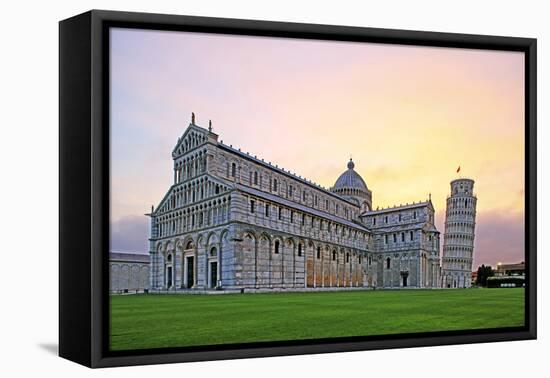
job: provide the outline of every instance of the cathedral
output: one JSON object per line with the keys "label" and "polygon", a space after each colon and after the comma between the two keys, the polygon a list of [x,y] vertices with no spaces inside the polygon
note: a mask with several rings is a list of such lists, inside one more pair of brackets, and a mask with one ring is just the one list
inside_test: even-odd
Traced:
{"label": "cathedral", "polygon": [[[380,209],[373,209],[372,193],[351,160],[332,188],[328,189],[278,166],[219,141],[210,123],[208,129],[196,125],[194,114],[191,122],[172,150],[173,168],[173,183],[157,206],[150,211],[150,255],[151,263],[150,286],[152,290],[238,290],[243,291],[294,290],[341,290],[345,288],[435,288],[443,286],[440,253],[440,234],[434,224],[434,208],[430,200]],[[456,258],[448,260],[445,285],[457,287],[452,281]]]}

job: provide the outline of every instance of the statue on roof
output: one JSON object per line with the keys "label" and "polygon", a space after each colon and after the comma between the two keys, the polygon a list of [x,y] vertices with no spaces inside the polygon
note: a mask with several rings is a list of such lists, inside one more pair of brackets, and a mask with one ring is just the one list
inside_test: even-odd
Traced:
{"label": "statue on roof", "polygon": [[209,129],[208,127],[209,132],[212,132],[212,122],[213,121],[209,120]]}
{"label": "statue on roof", "polygon": [[191,119],[191,124],[195,125],[195,114],[196,113],[192,112]]}

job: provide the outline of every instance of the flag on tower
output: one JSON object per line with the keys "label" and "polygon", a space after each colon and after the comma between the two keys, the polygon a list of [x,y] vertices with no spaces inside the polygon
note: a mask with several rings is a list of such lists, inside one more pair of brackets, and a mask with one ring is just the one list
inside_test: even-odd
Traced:
{"label": "flag on tower", "polygon": [[459,174],[461,167],[459,166],[456,171],[457,174],[458,172]]}

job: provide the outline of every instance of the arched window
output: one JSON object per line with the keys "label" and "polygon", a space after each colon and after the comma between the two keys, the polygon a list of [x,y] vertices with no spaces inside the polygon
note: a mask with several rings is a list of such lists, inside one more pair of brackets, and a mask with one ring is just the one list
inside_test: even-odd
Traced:
{"label": "arched window", "polygon": [[254,185],[258,185],[258,172],[255,171],[254,173],[254,177],[253,179]]}
{"label": "arched window", "polygon": [[348,252],[346,255],[346,262],[349,263],[350,259],[350,255]]}
{"label": "arched window", "polygon": [[170,253],[167,257],[167,261],[170,262],[172,261],[172,256]]}
{"label": "arched window", "polygon": [[279,253],[279,242],[280,241],[276,240],[274,246],[274,253],[277,254]]}
{"label": "arched window", "polygon": [[332,260],[335,261],[336,261],[336,251],[333,251],[332,254]]}
{"label": "arched window", "polygon": [[410,239],[412,242],[414,238],[414,234],[413,231],[410,231]]}
{"label": "arched window", "polygon": [[390,269],[391,265],[391,259],[388,257],[386,260],[386,268],[389,269]]}
{"label": "arched window", "polygon": [[320,259],[321,257],[321,248],[319,247],[317,247],[317,259]]}
{"label": "arched window", "polygon": [[298,257],[301,257],[302,255],[302,245],[300,244],[298,244]]}
{"label": "arched window", "polygon": [[212,247],[210,251],[210,255],[211,257],[215,257],[217,255],[217,251],[215,247]]}
{"label": "arched window", "polygon": [[231,177],[236,177],[236,164],[234,163],[232,163],[231,168]]}
{"label": "arched window", "polygon": [[276,193],[278,190],[278,183],[277,179],[274,179],[273,182],[273,189]]}

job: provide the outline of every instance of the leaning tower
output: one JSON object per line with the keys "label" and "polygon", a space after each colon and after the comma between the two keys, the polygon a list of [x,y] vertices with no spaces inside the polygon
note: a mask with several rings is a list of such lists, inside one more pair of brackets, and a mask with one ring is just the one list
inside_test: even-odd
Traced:
{"label": "leaning tower", "polygon": [[476,207],[477,199],[473,192],[474,182],[472,179],[461,178],[451,181],[451,194],[447,197],[444,241],[442,259],[442,269],[441,273],[442,287],[447,288],[467,288],[471,286],[471,279],[474,245]]}

